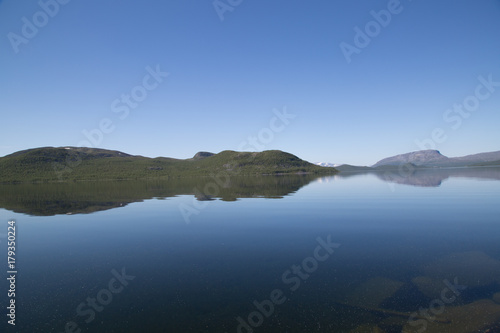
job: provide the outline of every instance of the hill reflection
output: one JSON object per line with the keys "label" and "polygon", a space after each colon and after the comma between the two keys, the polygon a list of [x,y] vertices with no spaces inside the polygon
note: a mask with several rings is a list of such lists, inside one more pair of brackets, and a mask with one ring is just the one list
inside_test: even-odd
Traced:
{"label": "hill reflection", "polygon": [[125,206],[130,203],[156,198],[165,199],[181,195],[194,195],[198,201],[212,200],[235,201],[241,198],[281,198],[295,192],[318,177],[310,175],[295,175],[293,176],[277,176],[214,178],[209,177],[174,179],[166,181],[124,181],[24,184],[0,185],[0,207],[18,213],[36,216],[50,216],[64,214],[86,214]]}
{"label": "hill reflection", "polygon": [[387,182],[414,186],[421,187],[437,187],[441,185],[443,181],[453,177],[468,178],[490,180],[500,180],[500,168],[494,167],[480,167],[476,168],[423,168],[404,168],[391,170],[377,171],[342,173],[339,174],[340,177],[347,177],[369,173],[376,175],[380,179]]}

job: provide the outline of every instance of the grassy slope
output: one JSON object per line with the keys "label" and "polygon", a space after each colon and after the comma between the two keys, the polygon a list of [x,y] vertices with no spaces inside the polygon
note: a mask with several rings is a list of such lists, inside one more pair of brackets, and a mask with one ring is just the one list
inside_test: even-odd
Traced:
{"label": "grassy slope", "polygon": [[140,156],[134,156],[115,151],[87,148],[73,148],[69,149],[61,148],[44,147],[22,151],[0,158],[0,183],[72,180],[107,180],[130,179],[158,179],[174,177],[206,176],[215,174],[238,175],[249,175],[291,173],[304,173],[331,174],[337,171],[333,169],[319,167],[302,160],[295,156],[281,151],[267,151],[259,153],[224,151],[213,156],[199,159],[189,159],[183,160],[161,157],[152,159]]}

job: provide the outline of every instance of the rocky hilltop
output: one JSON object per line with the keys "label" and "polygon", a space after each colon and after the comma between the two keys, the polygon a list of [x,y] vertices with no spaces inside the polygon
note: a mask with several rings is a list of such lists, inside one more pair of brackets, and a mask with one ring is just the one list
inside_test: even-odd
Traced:
{"label": "rocky hilltop", "polygon": [[394,156],[382,159],[371,167],[375,167],[374,168],[382,166],[394,165],[394,166],[411,163],[418,166],[427,165],[440,165],[445,164],[449,162],[449,158],[443,155],[437,150],[423,150]]}
{"label": "rocky hilltop", "polygon": [[437,150],[421,150],[423,151],[418,151],[394,156],[382,159],[371,167],[376,168],[391,166],[397,166],[407,164],[424,167],[461,167],[470,166],[493,165],[500,165],[500,151],[463,156],[464,157],[455,157],[451,158],[443,155]]}

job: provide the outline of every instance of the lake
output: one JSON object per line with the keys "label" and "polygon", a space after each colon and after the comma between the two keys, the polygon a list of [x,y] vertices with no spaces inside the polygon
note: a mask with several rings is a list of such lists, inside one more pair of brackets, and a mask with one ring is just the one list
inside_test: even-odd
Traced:
{"label": "lake", "polygon": [[[416,171],[411,174],[385,173],[348,174],[328,177],[299,176],[227,177],[162,181],[0,185],[1,248],[6,251],[8,220],[16,221],[16,332],[407,332],[499,332],[500,306],[500,170],[495,168]],[[4,279],[1,302],[4,307],[9,285]]]}

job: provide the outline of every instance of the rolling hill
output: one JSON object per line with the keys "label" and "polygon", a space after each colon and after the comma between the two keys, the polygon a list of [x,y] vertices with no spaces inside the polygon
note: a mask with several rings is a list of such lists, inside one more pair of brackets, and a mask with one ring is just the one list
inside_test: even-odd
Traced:
{"label": "rolling hill", "polygon": [[277,150],[273,150],[256,153],[248,152],[239,152],[227,150],[216,154],[205,152],[199,152],[192,158],[183,160],[163,157],[151,158],[123,153],[118,151],[92,148],[62,147],[44,147],[20,151],[0,158],[0,183],[35,182],[68,181],[87,181],[137,179],[166,179],[172,177],[211,176],[212,175],[244,175],[311,174],[332,174],[338,172],[332,168],[323,168],[305,161],[294,155]]}

